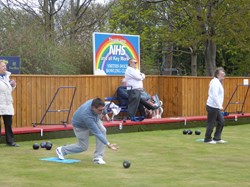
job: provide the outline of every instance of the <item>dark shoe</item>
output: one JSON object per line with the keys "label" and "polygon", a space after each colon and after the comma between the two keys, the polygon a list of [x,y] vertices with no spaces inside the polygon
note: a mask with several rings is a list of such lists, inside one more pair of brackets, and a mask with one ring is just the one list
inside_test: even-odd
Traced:
{"label": "dark shoe", "polygon": [[139,119],[139,121],[142,121],[146,118],[144,116],[140,116]]}
{"label": "dark shoe", "polygon": [[12,144],[5,144],[8,146],[15,147],[19,147],[19,145],[15,143],[10,143]]}

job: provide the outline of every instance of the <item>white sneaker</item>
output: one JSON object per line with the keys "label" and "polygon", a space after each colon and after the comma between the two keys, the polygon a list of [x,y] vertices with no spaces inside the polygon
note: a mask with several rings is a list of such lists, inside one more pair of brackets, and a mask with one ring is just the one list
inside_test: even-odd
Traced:
{"label": "white sneaker", "polygon": [[217,140],[219,141],[215,140],[216,143],[223,144],[228,142],[224,140]]}
{"label": "white sneaker", "polygon": [[65,159],[63,154],[61,150],[62,148],[63,147],[58,147],[56,148],[56,152],[57,154],[59,159],[64,160]]}
{"label": "white sneaker", "polygon": [[103,165],[107,163],[101,158],[94,158],[93,160],[94,164],[99,164]]}
{"label": "white sneaker", "polygon": [[205,142],[203,143],[212,144],[216,144],[216,141],[212,140],[211,141]]}

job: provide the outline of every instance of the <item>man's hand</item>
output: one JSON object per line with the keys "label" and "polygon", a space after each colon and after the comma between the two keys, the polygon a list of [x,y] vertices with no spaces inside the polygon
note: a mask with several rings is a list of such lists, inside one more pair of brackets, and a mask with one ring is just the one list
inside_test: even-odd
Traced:
{"label": "man's hand", "polygon": [[106,114],[105,117],[108,122],[111,121],[111,120],[108,114]]}
{"label": "man's hand", "polygon": [[103,121],[109,121],[107,122],[111,121],[109,116],[108,115],[108,114],[103,115],[105,114],[101,114],[100,119]]}
{"label": "man's hand", "polygon": [[119,149],[119,147],[115,144],[111,144],[109,143],[107,144],[108,148],[109,148],[115,151]]}
{"label": "man's hand", "polygon": [[142,79],[145,79],[145,74],[143,73],[141,73]]}

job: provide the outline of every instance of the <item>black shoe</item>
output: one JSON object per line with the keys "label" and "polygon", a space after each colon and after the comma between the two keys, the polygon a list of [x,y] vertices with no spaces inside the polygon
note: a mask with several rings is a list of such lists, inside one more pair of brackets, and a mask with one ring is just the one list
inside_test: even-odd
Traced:
{"label": "black shoe", "polygon": [[139,119],[139,121],[142,121],[146,118],[144,116],[140,116]]}
{"label": "black shoe", "polygon": [[6,144],[8,146],[15,147],[19,147],[19,145],[13,142],[14,143]]}

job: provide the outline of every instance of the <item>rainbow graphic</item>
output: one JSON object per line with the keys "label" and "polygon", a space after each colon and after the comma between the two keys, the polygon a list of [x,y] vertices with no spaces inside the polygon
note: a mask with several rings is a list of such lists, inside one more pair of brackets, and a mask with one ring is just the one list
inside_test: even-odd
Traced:
{"label": "rainbow graphic", "polygon": [[[96,48],[97,49],[95,53],[94,54],[94,62],[94,66],[95,70],[102,70],[108,74],[114,74],[116,73],[107,73],[109,70],[108,64],[117,65],[116,68],[120,67],[120,64],[127,64],[128,59],[133,58],[137,60],[137,69],[138,67],[139,69],[140,65],[139,59],[140,61],[139,52],[139,44],[138,35],[136,38],[137,45],[134,48],[134,46],[129,37],[129,36],[133,37],[135,36],[129,35],[124,35],[108,34],[110,35],[106,35],[106,36]],[[113,46],[118,46],[122,48],[123,51],[122,54],[113,54],[111,47],[115,47]],[[118,73],[116,74],[121,74],[122,73],[117,71]]]}

